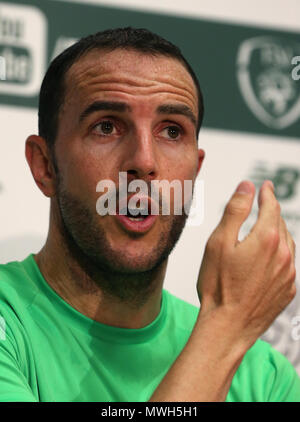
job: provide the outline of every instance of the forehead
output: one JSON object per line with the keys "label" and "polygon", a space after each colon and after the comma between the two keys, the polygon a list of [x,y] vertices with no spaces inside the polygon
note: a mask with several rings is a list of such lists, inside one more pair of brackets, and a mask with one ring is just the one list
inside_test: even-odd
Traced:
{"label": "forehead", "polygon": [[193,79],[182,63],[177,59],[161,55],[152,55],[130,50],[119,49],[112,51],[106,51],[94,49],[83,56],[73,64],[67,73],[65,81],[65,105],[73,101],[76,93],[76,101],[86,103],[101,93],[105,96],[109,96],[113,93],[122,93],[138,96],[157,94],[171,95],[174,99],[184,103],[194,110],[197,114],[198,102],[197,91]]}

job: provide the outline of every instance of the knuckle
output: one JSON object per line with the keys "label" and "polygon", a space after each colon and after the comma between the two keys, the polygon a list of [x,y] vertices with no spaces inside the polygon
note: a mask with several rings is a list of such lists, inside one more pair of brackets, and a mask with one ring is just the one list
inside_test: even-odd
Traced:
{"label": "knuckle", "polygon": [[236,215],[243,214],[248,211],[249,207],[249,205],[244,201],[240,199],[234,198],[236,199],[231,200],[226,206],[225,210],[226,214],[231,215]]}
{"label": "knuckle", "polygon": [[212,237],[210,237],[207,242],[205,248],[205,252],[207,253],[211,253],[213,249],[213,242]]}
{"label": "knuckle", "polygon": [[268,229],[264,234],[262,239],[263,245],[264,247],[269,248],[273,250],[275,250],[278,248],[280,240],[280,236],[278,230],[274,229]]}
{"label": "knuckle", "polygon": [[296,270],[295,266],[293,266],[290,271],[288,278],[288,282],[293,284],[295,283],[296,275]]}
{"label": "knuckle", "polygon": [[295,298],[297,291],[296,285],[294,282],[289,291],[289,300],[291,301]]}
{"label": "knuckle", "polygon": [[210,252],[214,252],[214,251],[222,248],[224,243],[223,236],[222,236],[218,233],[213,233],[209,239],[208,240],[206,246],[207,251]]}
{"label": "knuckle", "polygon": [[283,266],[285,267],[290,265],[292,261],[292,254],[288,246],[287,245],[283,245],[285,246],[281,247],[280,256],[280,260]]}

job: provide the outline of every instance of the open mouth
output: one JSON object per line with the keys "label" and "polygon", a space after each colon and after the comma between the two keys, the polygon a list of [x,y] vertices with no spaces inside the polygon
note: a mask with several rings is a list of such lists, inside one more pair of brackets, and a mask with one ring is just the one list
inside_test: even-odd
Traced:
{"label": "open mouth", "polygon": [[140,208],[126,207],[120,210],[120,215],[124,215],[132,221],[143,221],[149,216],[148,211],[148,207]]}
{"label": "open mouth", "polygon": [[135,206],[129,206],[127,202],[122,205],[118,210],[116,216],[117,219],[124,229],[131,232],[142,233],[147,232],[153,225],[157,219],[157,215],[151,215],[151,198],[143,198],[140,202],[139,207]]}

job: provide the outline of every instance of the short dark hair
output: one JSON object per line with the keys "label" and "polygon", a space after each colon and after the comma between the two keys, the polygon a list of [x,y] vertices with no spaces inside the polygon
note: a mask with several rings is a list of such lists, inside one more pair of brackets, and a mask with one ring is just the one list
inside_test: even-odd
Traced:
{"label": "short dark hair", "polygon": [[138,51],[147,54],[168,56],[177,59],[183,64],[190,74],[195,84],[198,97],[198,112],[197,137],[202,123],[204,110],[202,94],[198,80],[193,70],[182,54],[179,48],[170,42],[146,29],[139,29],[130,27],[107,30],[90,35],[81,39],[58,55],[51,63],[42,82],[39,99],[38,123],[39,133],[46,141],[49,148],[53,151],[53,147],[57,133],[59,112],[64,101],[65,89],[65,77],[68,70],[81,56],[90,51],[96,49],[102,49],[110,51],[117,49],[129,49]]}

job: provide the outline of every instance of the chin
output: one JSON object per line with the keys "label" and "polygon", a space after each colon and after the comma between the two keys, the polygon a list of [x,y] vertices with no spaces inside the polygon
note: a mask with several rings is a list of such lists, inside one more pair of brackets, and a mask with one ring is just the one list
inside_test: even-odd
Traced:
{"label": "chin", "polygon": [[145,255],[141,256],[136,256],[138,255],[128,257],[119,255],[117,258],[108,262],[108,265],[112,271],[117,272],[129,274],[135,274],[139,273],[152,271],[157,268],[162,264],[162,260],[157,258],[153,256],[147,257]]}

